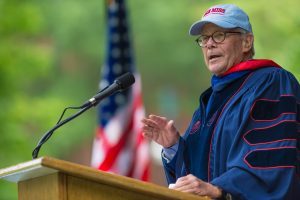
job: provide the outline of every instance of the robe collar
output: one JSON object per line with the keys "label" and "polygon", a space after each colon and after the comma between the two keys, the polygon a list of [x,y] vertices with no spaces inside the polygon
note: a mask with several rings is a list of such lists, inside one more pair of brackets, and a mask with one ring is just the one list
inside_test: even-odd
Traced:
{"label": "robe collar", "polygon": [[211,81],[211,83],[213,91],[220,91],[230,83],[235,80],[250,72],[260,68],[271,67],[276,67],[281,68],[278,64],[271,60],[265,59],[251,59],[253,60],[248,60],[235,65],[225,72],[225,73],[220,76],[213,75]]}

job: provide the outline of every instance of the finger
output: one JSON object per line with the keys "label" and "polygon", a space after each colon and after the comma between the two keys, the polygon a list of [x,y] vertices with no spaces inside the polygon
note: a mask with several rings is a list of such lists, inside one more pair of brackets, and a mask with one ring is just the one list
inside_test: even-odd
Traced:
{"label": "finger", "polygon": [[187,176],[183,176],[177,179],[176,184],[182,184],[184,182],[188,181],[190,179],[190,175],[185,175]]}
{"label": "finger", "polygon": [[145,125],[149,125],[149,124],[151,120],[146,118],[144,118],[140,121]]}
{"label": "finger", "polygon": [[174,125],[174,121],[172,120],[170,120],[167,124],[167,129],[171,130],[172,131],[177,131]]}
{"label": "finger", "polygon": [[196,184],[194,183],[201,183],[201,180],[191,174],[189,174],[189,175],[181,177],[178,179],[177,180],[175,184],[175,188],[185,188],[185,186],[191,187],[189,186],[192,185],[192,186]]}
{"label": "finger", "polygon": [[149,118],[159,123],[166,123],[167,119],[167,118],[155,115],[149,115]]}
{"label": "finger", "polygon": [[143,132],[143,136],[148,139],[151,140],[153,139],[153,134],[148,132]]}
{"label": "finger", "polygon": [[179,190],[181,191],[185,189],[189,183],[187,179],[182,177],[181,178],[180,180],[178,179],[173,187],[174,189]]}
{"label": "finger", "polygon": [[165,126],[167,123],[167,118],[155,115],[149,115],[149,118],[154,121],[161,126]]}
{"label": "finger", "polygon": [[197,194],[202,195],[206,194],[206,192],[201,183],[202,182],[195,181],[194,182],[190,182],[185,185],[178,187],[174,187],[173,189],[183,192],[185,192]]}
{"label": "finger", "polygon": [[187,191],[192,189],[193,188],[189,185],[176,186],[176,183],[175,186],[172,188],[178,191],[186,192]]}
{"label": "finger", "polygon": [[148,119],[144,118],[143,120],[142,118],[142,122],[143,124],[148,126],[151,127],[159,128],[159,126],[154,120],[150,119]]}
{"label": "finger", "polygon": [[[194,181],[194,182],[182,187],[181,187],[176,190],[183,192],[193,193],[199,195],[206,195],[208,194],[208,190],[207,189],[203,183],[202,181]],[[217,194],[216,196],[218,196]]]}
{"label": "finger", "polygon": [[144,126],[142,129],[143,134],[146,138],[151,139],[155,141],[157,141],[157,140],[159,136],[159,132],[160,133],[159,129],[153,128],[155,127]]}
{"label": "finger", "polygon": [[156,128],[151,126],[143,126],[142,129],[144,132],[159,132],[159,129]]}

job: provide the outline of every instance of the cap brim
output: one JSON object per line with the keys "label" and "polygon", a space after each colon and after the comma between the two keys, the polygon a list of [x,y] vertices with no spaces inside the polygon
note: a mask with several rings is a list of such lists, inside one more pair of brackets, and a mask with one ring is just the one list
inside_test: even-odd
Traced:
{"label": "cap brim", "polygon": [[208,23],[212,23],[220,27],[225,28],[236,28],[237,26],[233,24],[223,21],[213,20],[212,20],[200,20],[196,22],[190,27],[189,34],[192,35],[200,35],[202,30],[203,26]]}

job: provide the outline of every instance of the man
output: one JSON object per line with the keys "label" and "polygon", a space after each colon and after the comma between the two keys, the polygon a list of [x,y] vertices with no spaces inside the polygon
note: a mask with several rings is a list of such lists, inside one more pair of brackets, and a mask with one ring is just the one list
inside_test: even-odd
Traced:
{"label": "man", "polygon": [[203,16],[201,20],[194,23],[190,29],[190,35],[199,35],[197,42],[201,48],[207,68],[214,74],[212,78],[212,86],[200,95],[199,106],[193,115],[190,125],[181,137],[174,125],[174,121],[155,115],[150,115],[142,120],[144,136],[163,146],[162,157],[167,180],[172,189],[202,195],[206,195],[215,199],[252,199],[257,200],[264,199],[300,199],[299,150],[300,145],[298,129],[300,116],[300,87],[293,75],[271,60],[253,60],[254,50],[253,44],[254,38],[248,15],[234,4],[212,6]]}

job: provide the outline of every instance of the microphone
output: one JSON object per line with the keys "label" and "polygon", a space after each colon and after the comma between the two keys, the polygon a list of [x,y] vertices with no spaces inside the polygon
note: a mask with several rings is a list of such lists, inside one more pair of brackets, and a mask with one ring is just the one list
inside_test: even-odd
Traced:
{"label": "microphone", "polygon": [[135,81],[135,79],[133,75],[131,73],[127,72],[116,79],[112,84],[105,88],[87,101],[83,106],[87,106],[91,104],[91,105],[95,106],[103,99],[117,92],[120,92],[126,89],[132,85]]}
{"label": "microphone", "polygon": [[127,72],[119,77],[110,85],[102,90],[85,103],[81,106],[77,107],[68,107],[70,108],[74,108],[78,109],[80,108],[81,110],[73,115],[62,121],[61,120],[63,115],[65,111],[63,113],[60,119],[55,126],[46,133],[43,136],[40,140],[35,148],[32,153],[32,158],[34,159],[38,157],[38,155],[39,151],[42,146],[52,135],[56,129],[57,129],[68,122],[74,119],[83,113],[87,110],[96,105],[103,99],[117,92],[123,91],[124,90],[131,86],[135,81],[134,77],[131,73]]}

